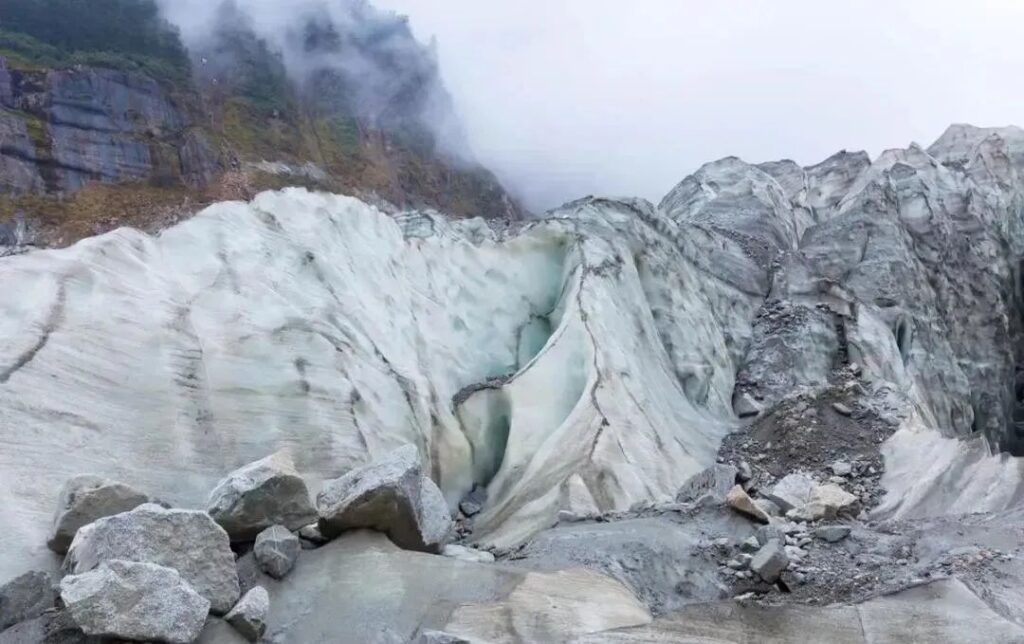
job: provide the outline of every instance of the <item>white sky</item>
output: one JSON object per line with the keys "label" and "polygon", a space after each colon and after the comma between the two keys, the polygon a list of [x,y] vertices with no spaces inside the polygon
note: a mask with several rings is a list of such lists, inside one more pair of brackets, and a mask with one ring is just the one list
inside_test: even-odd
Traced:
{"label": "white sky", "polygon": [[982,125],[1024,124],[1024,0],[465,0],[374,0],[374,4],[407,14],[419,39],[438,37],[442,71],[464,121],[477,156],[538,211],[587,194],[634,195],[657,200],[677,182],[705,162],[734,154],[754,163],[787,157],[809,166],[842,149],[865,149],[874,156],[885,148],[930,143],[953,121]]}

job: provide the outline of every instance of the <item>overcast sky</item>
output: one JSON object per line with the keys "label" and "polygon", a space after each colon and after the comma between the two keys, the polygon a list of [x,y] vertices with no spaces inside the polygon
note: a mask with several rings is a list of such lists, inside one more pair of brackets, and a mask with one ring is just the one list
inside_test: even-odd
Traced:
{"label": "overcast sky", "polygon": [[874,156],[888,147],[904,147],[912,141],[930,145],[952,121],[984,125],[1024,124],[1024,0],[374,0],[374,4],[408,14],[417,37],[438,39],[442,70],[478,156],[524,197],[530,207],[540,210],[586,194],[635,195],[657,200],[677,182],[705,162],[730,154],[755,162],[789,157],[808,166],[841,149],[865,149]]}

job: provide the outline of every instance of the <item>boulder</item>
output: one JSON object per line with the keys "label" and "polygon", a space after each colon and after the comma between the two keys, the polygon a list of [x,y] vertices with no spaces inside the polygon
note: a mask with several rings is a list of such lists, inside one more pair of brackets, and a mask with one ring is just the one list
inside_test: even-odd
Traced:
{"label": "boulder", "polygon": [[235,604],[240,593],[234,558],[226,532],[205,512],[162,508],[153,504],[145,504],[131,511],[101,519],[80,529],[72,543],[64,564],[66,571],[72,574],[80,574],[96,568],[105,561],[118,559],[156,564],[175,569],[201,595],[210,601],[213,612],[223,614]]}
{"label": "boulder", "polygon": [[65,577],[60,584],[60,596],[77,625],[88,635],[143,641],[160,641],[175,644],[187,644],[196,640],[202,631],[211,603],[195,591],[175,569],[150,563],[110,560],[85,573]]}
{"label": "boulder", "polygon": [[55,611],[48,611],[33,619],[20,622],[0,632],[0,644],[101,644],[97,638],[88,636],[80,629],[67,609]]}
{"label": "boulder", "polygon": [[750,553],[758,551],[762,545],[756,536],[752,536],[741,542],[739,547],[742,552]]}
{"label": "boulder", "polygon": [[766,524],[770,522],[769,516],[762,510],[758,507],[744,490],[741,485],[735,485],[726,496],[726,501],[727,505],[742,514],[756,521]]}
{"label": "boulder", "polygon": [[739,470],[731,465],[715,464],[692,477],[677,492],[676,501],[682,503],[699,502],[717,504],[724,503],[727,495],[736,483]]}
{"label": "boulder", "polygon": [[0,587],[0,632],[17,623],[37,618],[46,610],[54,607],[56,603],[56,594],[51,577],[45,572],[32,571],[22,575],[16,578]]}
{"label": "boulder", "polygon": [[770,540],[777,540],[784,543],[786,536],[786,531],[779,525],[772,524],[763,526],[757,529],[756,536],[757,540],[760,546],[766,545]]}
{"label": "boulder", "polygon": [[263,531],[257,536],[253,551],[254,556],[260,569],[267,574],[276,579],[281,579],[288,574],[295,565],[301,550],[301,544],[298,537],[283,526],[273,526]]}
{"label": "boulder", "polygon": [[786,553],[782,542],[773,539],[761,548],[753,557],[749,565],[751,570],[767,583],[774,583],[780,575],[789,565],[789,558]]}
{"label": "boulder", "polygon": [[68,480],[61,490],[48,544],[49,548],[59,554],[66,554],[75,534],[81,527],[101,518],[128,511],[150,501],[148,496],[124,484],[93,475],[81,475]]}
{"label": "boulder", "polygon": [[788,475],[776,483],[765,496],[779,507],[781,511],[785,513],[794,508],[802,506],[808,502],[811,491],[815,484],[811,478],[803,474],[794,473]]}
{"label": "boulder", "polygon": [[828,525],[819,527],[814,529],[813,534],[816,538],[823,540],[830,543],[834,543],[842,540],[849,536],[851,529],[849,526],[841,525]]}
{"label": "boulder", "polygon": [[247,592],[224,618],[235,630],[251,642],[256,642],[263,636],[267,626],[267,616],[269,612],[269,596],[266,590],[261,586],[256,586]]}
{"label": "boulder", "polygon": [[836,461],[829,466],[829,468],[835,476],[844,477],[850,476],[852,473],[852,466],[849,462],[841,461]]}
{"label": "boulder", "polygon": [[409,445],[395,451],[382,461],[352,471],[338,479],[328,482],[317,498],[320,530],[326,538],[332,538],[347,530],[362,528],[368,528],[386,533],[395,544],[403,548],[428,552],[437,552],[451,531],[452,521],[445,499],[435,484],[421,473],[418,452],[415,446]]}
{"label": "boulder", "polygon": [[233,541],[251,541],[262,531],[274,525],[282,525],[291,530],[296,530],[314,521],[316,516],[305,481],[296,470],[291,457],[287,451],[281,451],[234,471],[219,483],[211,493],[208,502],[208,513],[226,530]]}
{"label": "boulder", "polygon": [[834,483],[821,485],[815,486],[811,493],[807,504],[794,510],[794,517],[801,520],[815,521],[822,519],[832,519],[843,513],[854,513],[859,505],[859,498],[847,492]]}
{"label": "boulder", "polygon": [[465,497],[460,503],[459,508],[465,517],[473,517],[481,512],[487,500],[487,493],[486,488],[479,486],[475,486]]}

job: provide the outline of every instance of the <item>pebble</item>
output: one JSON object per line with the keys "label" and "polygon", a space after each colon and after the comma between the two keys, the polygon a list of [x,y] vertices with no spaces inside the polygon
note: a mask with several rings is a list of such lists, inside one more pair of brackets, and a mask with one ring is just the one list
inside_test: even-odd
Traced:
{"label": "pebble", "polygon": [[834,402],[831,407],[839,414],[847,417],[852,415],[852,410],[846,405],[840,402]]}

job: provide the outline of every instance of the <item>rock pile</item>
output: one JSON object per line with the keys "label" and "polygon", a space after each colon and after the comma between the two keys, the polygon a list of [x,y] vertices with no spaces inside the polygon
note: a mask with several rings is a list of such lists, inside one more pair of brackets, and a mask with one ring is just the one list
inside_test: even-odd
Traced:
{"label": "rock pile", "polygon": [[[0,641],[20,642],[65,637],[59,641],[86,641],[87,637],[186,644],[199,639],[209,614],[220,615],[243,637],[255,643],[265,634],[271,598],[264,587],[249,583],[243,560],[275,579],[282,579],[295,567],[305,543],[312,549],[350,529],[368,528],[387,533],[401,548],[435,552],[477,563],[494,561],[490,554],[456,546],[444,549],[453,524],[447,505],[436,485],[421,473],[418,450],[410,445],[325,485],[314,511],[305,482],[286,453],[275,454],[230,473],[211,493],[208,511],[167,508],[151,502],[151,498],[124,484],[92,476],[74,477],[62,489],[49,547],[66,555],[58,591],[49,575],[32,571],[0,587]],[[236,562],[235,551],[246,553]]]}

